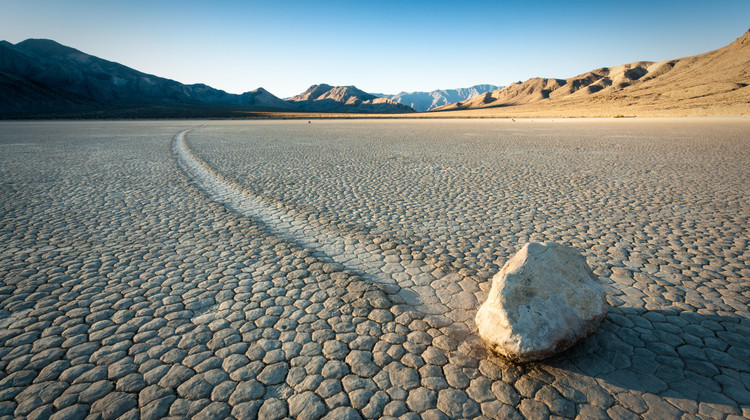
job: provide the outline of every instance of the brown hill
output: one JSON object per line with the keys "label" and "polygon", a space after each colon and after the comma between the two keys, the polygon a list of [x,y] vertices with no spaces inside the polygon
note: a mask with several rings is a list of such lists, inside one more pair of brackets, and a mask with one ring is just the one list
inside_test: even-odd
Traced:
{"label": "brown hill", "polygon": [[324,84],[310,86],[305,92],[286,100],[297,108],[305,111],[324,112],[341,112],[364,113],[372,112],[379,113],[404,113],[415,112],[412,108],[385,98],[381,98],[363,91],[353,86],[332,86]]}
{"label": "brown hill", "polygon": [[567,79],[535,78],[478,96],[470,100],[440,107],[436,111],[474,110],[477,115],[538,116],[600,116],[623,115],[655,116],[668,115],[707,115],[750,116],[750,30],[734,42],[723,48],[695,56],[659,62],[642,61],[608,68],[601,68]]}

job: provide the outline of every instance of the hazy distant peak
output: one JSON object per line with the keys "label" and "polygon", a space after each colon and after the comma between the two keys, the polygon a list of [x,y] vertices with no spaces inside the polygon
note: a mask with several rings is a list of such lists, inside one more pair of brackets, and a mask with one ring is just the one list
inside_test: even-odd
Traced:
{"label": "hazy distant peak", "polygon": [[490,91],[498,89],[498,86],[487,84],[479,84],[466,88],[444,89],[427,92],[403,92],[394,95],[382,94],[376,95],[382,98],[387,98],[396,102],[409,106],[418,111],[427,111],[449,104],[467,100]]}
{"label": "hazy distant peak", "polygon": [[498,86],[490,84],[479,84],[470,87],[467,89],[473,89],[479,91],[485,92],[495,90],[499,87]]}

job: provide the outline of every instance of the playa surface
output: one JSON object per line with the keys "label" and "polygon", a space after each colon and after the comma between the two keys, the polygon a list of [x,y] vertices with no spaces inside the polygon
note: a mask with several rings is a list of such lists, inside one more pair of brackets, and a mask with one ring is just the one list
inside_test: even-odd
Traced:
{"label": "playa surface", "polygon": [[[491,120],[356,120],[104,122],[0,122],[0,418],[106,418],[320,418],[473,418],[556,417],[608,418],[750,418],[750,120],[737,119]],[[597,332],[565,353],[540,363],[516,365],[488,353],[476,335],[473,317],[486,296],[491,278],[514,252],[529,240],[559,242],[580,248],[608,292],[609,313]]]}

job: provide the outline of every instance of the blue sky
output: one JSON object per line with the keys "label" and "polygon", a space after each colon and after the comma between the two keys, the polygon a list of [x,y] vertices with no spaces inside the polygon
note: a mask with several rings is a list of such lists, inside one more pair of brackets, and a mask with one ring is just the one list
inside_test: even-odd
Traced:
{"label": "blue sky", "polygon": [[750,0],[695,1],[631,1],[627,2],[573,1],[564,2],[526,1],[302,1],[270,2],[218,0],[211,1],[1,0],[0,38],[15,43],[28,38],[49,38],[78,49],[146,72],[188,83],[204,83],[236,94],[262,86],[278,96],[292,96],[317,83],[354,85],[366,91],[388,93],[461,87],[482,83],[505,84],[538,76],[570,77],[595,68],[642,60],[662,60],[697,54],[724,46],[750,29]]}

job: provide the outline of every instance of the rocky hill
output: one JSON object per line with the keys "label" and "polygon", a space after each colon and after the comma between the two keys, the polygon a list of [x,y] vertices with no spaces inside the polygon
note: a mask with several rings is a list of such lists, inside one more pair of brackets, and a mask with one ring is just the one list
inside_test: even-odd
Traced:
{"label": "rocky hill", "polygon": [[286,100],[299,109],[305,111],[328,112],[381,113],[402,113],[415,112],[412,108],[398,103],[386,98],[381,98],[363,91],[353,86],[333,86],[325,84],[321,84],[312,86],[302,93]]}
{"label": "rocky hill", "polygon": [[726,47],[695,56],[657,62],[642,61],[610,67],[600,68],[568,79],[550,78],[535,78],[480,95],[472,99],[437,108],[437,111],[494,109],[496,113],[511,115],[566,115],[567,111],[571,116],[615,114],[630,115],[719,115],[750,115],[750,30],[741,37]]}

